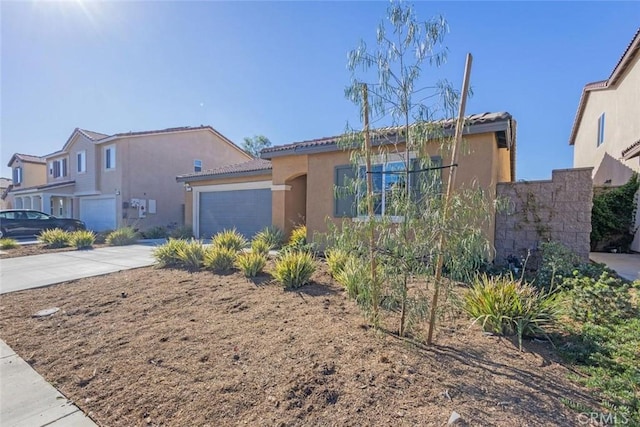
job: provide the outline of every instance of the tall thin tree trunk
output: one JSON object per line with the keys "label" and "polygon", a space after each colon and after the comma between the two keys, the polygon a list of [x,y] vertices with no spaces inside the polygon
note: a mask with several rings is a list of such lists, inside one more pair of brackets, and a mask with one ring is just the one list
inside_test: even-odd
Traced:
{"label": "tall thin tree trunk", "polygon": [[[452,190],[455,183],[455,178],[457,166],[455,166],[457,161],[458,147],[461,141],[464,122],[464,118],[466,103],[472,60],[472,55],[468,53],[466,59],[465,69],[460,103],[451,160],[451,166],[449,175],[443,210],[442,221],[443,226],[447,223],[449,212],[449,207]],[[442,271],[444,259],[444,250],[446,246],[445,234],[441,228],[439,231],[438,252],[436,264],[434,293],[430,309],[430,318],[427,341],[428,345],[432,343],[434,330],[437,316],[437,307],[442,278]]]}

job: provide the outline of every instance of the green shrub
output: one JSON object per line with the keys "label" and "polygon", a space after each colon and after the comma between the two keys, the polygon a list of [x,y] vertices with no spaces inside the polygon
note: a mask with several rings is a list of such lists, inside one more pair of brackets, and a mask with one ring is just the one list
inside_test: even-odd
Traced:
{"label": "green shrub", "polygon": [[205,249],[201,242],[196,240],[192,240],[177,248],[177,256],[181,266],[195,272],[200,269],[203,264],[205,252]]}
{"label": "green shrub", "polygon": [[92,231],[86,230],[79,230],[72,233],[71,232],[71,236],[70,243],[78,249],[91,248],[95,241],[96,236]]}
{"label": "green shrub", "polygon": [[170,231],[169,237],[175,239],[184,239],[184,240],[193,238],[194,237],[192,228],[188,226],[181,226],[174,229]]}
{"label": "green shrub", "polygon": [[205,250],[204,259],[204,264],[205,268],[218,272],[225,272],[230,270],[233,268],[238,252],[234,249],[229,248],[222,246],[211,246]]}
{"label": "green shrub", "polygon": [[637,311],[633,305],[631,299],[629,283],[618,278],[610,276],[608,272],[603,272],[598,279],[582,276],[577,274],[572,278],[564,280],[563,287],[569,288],[568,295],[570,303],[570,314],[573,319],[583,322],[593,322],[597,324],[605,324],[609,322],[637,316]]}
{"label": "green shrub", "polygon": [[6,250],[15,248],[19,246],[18,242],[14,239],[10,238],[3,238],[1,239],[0,240],[0,249]]}
{"label": "green shrub", "polygon": [[554,288],[561,284],[564,277],[573,277],[573,271],[580,266],[580,260],[576,254],[570,249],[558,242],[552,241],[542,243],[540,247],[541,255],[541,264],[536,274],[535,282],[538,287],[543,287],[549,289]]}
{"label": "green shrub", "polygon": [[167,238],[168,236],[168,231],[166,227],[160,226],[155,226],[143,232],[142,234],[145,239],[160,239]]}
{"label": "green shrub", "polygon": [[285,289],[297,288],[307,284],[316,268],[315,262],[312,255],[308,252],[291,250],[282,251],[276,261],[273,273],[274,278],[283,285]]}
{"label": "green shrub", "polygon": [[112,232],[108,235],[106,239],[106,243],[111,246],[118,246],[131,245],[136,243],[138,239],[138,235],[135,230],[131,227],[122,227]]}
{"label": "green shrub", "polygon": [[332,277],[336,278],[338,274],[342,271],[345,264],[349,258],[349,253],[345,250],[337,248],[333,248],[326,251],[325,255],[329,270]]}
{"label": "green shrub", "polygon": [[475,322],[480,322],[484,331],[504,335],[517,335],[520,347],[522,350],[522,337],[546,335],[545,328],[552,324],[560,313],[561,309],[559,294],[546,292],[508,276],[490,278],[485,275],[476,277],[473,285],[464,296],[463,308]]}
{"label": "green shrub", "polygon": [[267,259],[264,253],[256,252],[249,252],[247,253],[242,253],[238,255],[236,261],[236,265],[245,276],[246,277],[254,277],[260,273],[266,265]]}
{"label": "green shrub", "polygon": [[261,254],[266,256],[271,248],[267,243],[263,240],[254,239],[251,243],[251,249],[253,253]]}
{"label": "green shrub", "polygon": [[220,247],[229,249],[233,250],[237,252],[246,247],[248,243],[246,239],[234,228],[230,230],[224,230],[218,233],[212,237],[212,245],[216,247]]}
{"label": "green shrub", "polygon": [[307,245],[307,230],[306,225],[300,225],[295,228],[292,231],[288,244],[289,247],[298,248],[305,248]]}
{"label": "green shrub", "polygon": [[71,242],[71,233],[65,231],[61,229],[48,229],[41,232],[39,236],[39,241],[45,244],[49,248],[60,248],[70,246]]}
{"label": "green shrub", "polygon": [[155,259],[160,267],[178,267],[182,266],[182,261],[179,254],[188,244],[187,240],[179,239],[170,239],[164,244],[159,246],[153,250],[153,255]]}
{"label": "green shrub", "polygon": [[334,276],[337,282],[345,288],[349,297],[356,299],[364,292],[368,281],[370,280],[368,267],[359,259],[355,257],[347,256],[344,260],[343,264]]}
{"label": "green shrub", "polygon": [[97,244],[102,244],[106,243],[106,240],[109,234],[110,234],[114,231],[112,230],[107,230],[95,233],[95,239],[94,243]]}
{"label": "green shrub", "polygon": [[267,244],[270,249],[276,250],[281,248],[284,241],[284,234],[281,230],[274,226],[268,226],[263,229],[254,236],[254,241],[262,241]]}

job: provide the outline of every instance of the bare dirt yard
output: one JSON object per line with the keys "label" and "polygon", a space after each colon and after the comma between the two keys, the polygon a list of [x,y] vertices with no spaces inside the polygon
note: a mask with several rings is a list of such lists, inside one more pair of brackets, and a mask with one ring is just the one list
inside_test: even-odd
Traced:
{"label": "bare dirt yard", "polygon": [[[250,282],[238,273],[222,276],[211,273],[143,268],[0,296],[0,337],[47,379],[101,426],[216,426],[227,425],[276,426],[328,425],[351,426],[444,426],[454,410],[462,416],[462,426],[578,426],[578,414],[563,404],[563,399],[596,407],[586,391],[566,379],[569,369],[558,362],[550,344],[528,342],[522,353],[512,341],[484,335],[463,316],[440,326],[435,347],[425,347],[370,328],[355,303],[330,279],[323,267],[313,276],[314,282],[298,291],[285,291],[266,276]],[[31,315],[50,306],[61,310],[48,318],[35,318]]]}

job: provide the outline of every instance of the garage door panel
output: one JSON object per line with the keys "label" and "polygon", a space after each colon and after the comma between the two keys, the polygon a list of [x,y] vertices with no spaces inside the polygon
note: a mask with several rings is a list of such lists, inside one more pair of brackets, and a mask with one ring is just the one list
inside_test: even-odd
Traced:
{"label": "garage door panel", "polygon": [[247,238],[251,238],[263,228],[272,224],[271,195],[271,189],[252,189],[250,190],[241,190],[200,193],[200,202],[199,217],[200,225],[199,229],[200,237],[207,238],[225,229],[235,228]]}
{"label": "garage door panel", "polygon": [[116,207],[115,198],[103,198],[99,199],[80,199],[80,218],[86,225],[87,229],[95,231],[99,231],[112,230],[116,228]]}

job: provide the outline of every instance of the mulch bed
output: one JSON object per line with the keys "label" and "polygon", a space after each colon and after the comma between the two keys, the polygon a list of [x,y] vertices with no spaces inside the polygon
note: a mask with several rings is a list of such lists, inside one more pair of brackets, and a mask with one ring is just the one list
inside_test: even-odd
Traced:
{"label": "mulch bed", "polygon": [[[462,416],[461,426],[576,426],[579,415],[563,404],[563,399],[596,407],[585,390],[567,380],[569,369],[560,363],[549,343],[527,342],[524,353],[510,340],[487,336],[463,317],[450,319],[438,329],[437,345],[428,347],[370,328],[356,304],[333,282],[322,265],[311,284],[296,291],[285,291],[265,275],[251,282],[237,273],[222,276],[207,272],[191,273],[179,270],[144,268],[84,279],[45,288],[0,295],[0,337],[40,373],[101,426],[219,426],[223,425],[280,426],[335,425],[444,426],[454,410]],[[32,318],[33,313],[54,306],[61,310],[47,318]]]}
{"label": "mulch bed", "polygon": [[[52,253],[60,252],[73,251],[78,250],[74,247],[54,248],[49,248],[45,245],[41,243],[22,245],[11,249],[4,249],[0,251],[0,259],[12,258],[19,257]],[[109,246],[103,243],[101,244],[95,244],[91,247],[94,249]]]}

